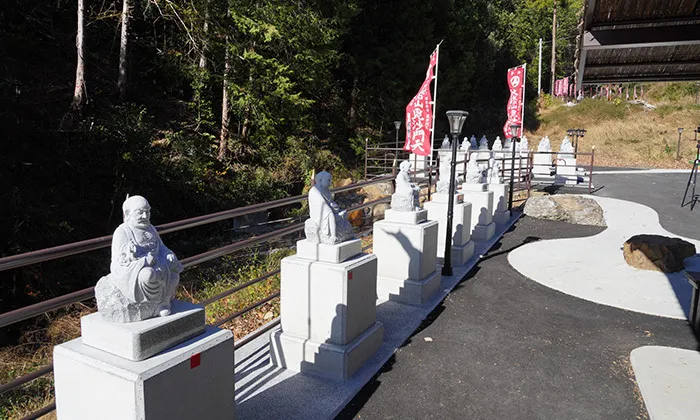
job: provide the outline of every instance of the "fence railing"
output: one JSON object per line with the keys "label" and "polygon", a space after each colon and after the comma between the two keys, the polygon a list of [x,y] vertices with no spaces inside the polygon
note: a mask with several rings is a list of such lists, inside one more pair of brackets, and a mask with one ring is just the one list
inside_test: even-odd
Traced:
{"label": "fence railing", "polygon": [[[0,259],[0,271],[4,271],[28,266],[42,262],[85,253],[110,246],[112,235],[97,238],[11,256]],[[162,235],[225,220],[248,215],[275,208],[304,202],[308,198],[306,194],[229,210],[156,226],[158,232]],[[300,233],[304,228],[304,223],[295,223],[280,229],[241,240],[228,245],[207,251],[181,260],[185,269],[267,242],[287,236]],[[24,320],[94,298],[94,287],[89,287],[68,294],[0,314],[0,329]],[[54,365],[48,364],[0,386],[0,394],[11,391],[52,372]],[[229,289],[198,304],[206,306],[279,274],[277,269]],[[244,308],[215,321],[212,325],[220,326],[257,308],[279,297],[280,293],[276,291]],[[333,189],[332,193],[341,193],[356,190],[364,187],[394,181],[395,175],[384,175],[368,180]],[[237,348],[265,333],[279,324],[279,319],[275,319],[235,342],[234,347]],[[348,213],[369,208],[371,216],[376,205],[390,202],[390,195],[347,208]],[[22,419],[35,419],[56,409],[53,402]]]}

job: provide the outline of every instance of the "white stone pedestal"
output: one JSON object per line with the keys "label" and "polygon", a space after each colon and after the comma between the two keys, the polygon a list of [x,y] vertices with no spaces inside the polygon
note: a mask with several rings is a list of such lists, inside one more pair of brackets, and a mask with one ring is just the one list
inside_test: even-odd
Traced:
{"label": "white stone pedestal", "polygon": [[508,204],[509,184],[489,184],[487,188],[494,193],[493,200],[493,221],[498,225],[505,225],[510,219],[510,212],[508,209]]}
{"label": "white stone pedestal", "polygon": [[430,299],[440,284],[440,275],[436,270],[436,261],[438,237],[438,221],[427,221],[427,211],[423,210],[415,212],[398,212],[390,209],[385,212],[385,219],[375,223],[373,228],[374,234],[373,251],[378,260],[377,294],[380,299],[386,299],[416,305],[421,305]]}
{"label": "white stone pedestal", "polygon": [[578,185],[578,178],[576,158],[572,154],[557,155],[557,169],[555,177],[555,185]]}
{"label": "white stone pedestal", "polygon": [[187,302],[172,300],[172,314],[165,317],[156,317],[138,322],[126,323],[104,321],[99,313],[94,313],[81,318],[81,325],[82,343],[133,361],[141,361],[198,335],[205,331],[205,314],[204,307]]}
{"label": "white stone pedestal", "polygon": [[[349,379],[361,365],[377,351],[383,341],[383,324],[376,320],[376,299],[377,259],[375,255],[359,253],[337,262],[308,258],[297,255],[284,258],[281,263],[281,331],[274,331],[270,337],[272,364],[296,371],[340,381]],[[355,247],[351,240],[341,244],[324,246],[342,248]],[[350,255],[346,250],[339,249],[328,253],[332,255]],[[303,240],[297,244],[298,251],[304,248]]]}
{"label": "white stone pedestal", "polygon": [[[472,257],[474,250],[474,244],[471,240],[471,220],[472,204],[468,202],[464,202],[463,194],[455,194],[452,199],[455,203],[453,209],[452,240],[451,257],[453,266],[464,265]],[[447,221],[448,201],[449,199],[448,194],[441,194],[437,193],[432,195],[432,201],[424,203],[424,209],[428,211],[428,220],[438,221],[438,232],[437,263],[442,264],[445,248],[445,242]]]}
{"label": "white stone pedestal", "polygon": [[472,203],[471,226],[473,227],[472,236],[473,240],[478,241],[488,241],[495,233],[495,223],[493,223],[493,202],[494,192],[488,190],[488,184],[476,184],[462,183],[462,192],[464,195],[464,200]]}
{"label": "white stone pedestal", "polygon": [[233,336],[230,330],[207,327],[205,333],[143,361],[131,361],[84,344],[81,337],[55,347],[53,357],[57,416],[59,420],[147,420],[234,419],[234,363]]}
{"label": "white stone pedestal", "polygon": [[555,157],[555,155],[548,153],[539,153],[535,152],[533,156],[533,173],[534,177],[544,179],[553,179],[552,173],[554,169],[552,166],[552,161]]}

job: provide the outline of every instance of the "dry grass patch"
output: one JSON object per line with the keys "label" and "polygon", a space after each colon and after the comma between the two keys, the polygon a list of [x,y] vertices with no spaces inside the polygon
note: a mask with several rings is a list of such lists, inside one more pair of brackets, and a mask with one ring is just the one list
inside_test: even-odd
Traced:
{"label": "dry grass patch", "polygon": [[[584,128],[589,132],[579,141],[579,152],[590,152],[595,145],[595,165],[604,166],[647,168],[690,168],[697,151],[692,130],[700,124],[700,106],[689,104],[670,104],[660,105],[655,109],[647,109],[643,105],[590,99],[586,99],[574,107],[566,107],[558,103],[541,111],[541,125],[536,131],[527,133],[534,149],[542,136],[549,136],[554,150],[558,150],[560,143],[568,128]],[[685,131],[682,136],[680,159],[676,161],[676,154],[678,139],[677,127],[684,127]]]}

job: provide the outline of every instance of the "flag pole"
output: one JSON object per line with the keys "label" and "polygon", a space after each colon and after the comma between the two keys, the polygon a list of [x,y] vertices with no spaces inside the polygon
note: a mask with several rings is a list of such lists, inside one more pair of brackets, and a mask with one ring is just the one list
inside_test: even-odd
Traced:
{"label": "flag pole", "polygon": [[[435,124],[436,114],[436,110],[437,88],[438,78],[439,56],[439,50],[440,46],[444,40],[444,39],[437,44],[436,49],[437,53],[436,58],[435,73],[433,77],[434,82],[433,99],[432,103],[433,107],[431,129],[431,151],[429,164],[432,172],[434,149]],[[429,185],[429,190],[431,187]]]}
{"label": "flag pole", "polygon": [[522,87],[523,85],[522,103],[521,124],[521,130],[520,137],[522,138],[524,134],[524,127],[525,127],[524,123],[525,101],[526,82],[527,68],[527,63],[524,63],[523,68],[524,68],[523,75],[523,82]]}

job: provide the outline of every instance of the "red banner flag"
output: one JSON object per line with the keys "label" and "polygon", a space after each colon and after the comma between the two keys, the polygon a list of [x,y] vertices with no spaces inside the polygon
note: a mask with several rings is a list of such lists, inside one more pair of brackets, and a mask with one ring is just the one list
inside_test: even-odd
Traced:
{"label": "red banner flag", "polygon": [[436,49],[431,55],[428,69],[426,73],[426,77],[419,91],[409,103],[406,108],[406,141],[403,150],[408,151],[421,156],[430,156],[432,152],[431,137],[432,122],[433,120],[432,97],[430,90],[430,86],[433,79],[433,68],[436,66],[438,58],[438,50]]}
{"label": "red banner flag", "polygon": [[522,66],[508,69],[507,78],[508,84],[510,91],[510,97],[506,107],[507,114],[508,118],[503,128],[505,138],[512,138],[511,133],[510,126],[516,124],[521,126],[518,136],[521,136],[522,132],[522,118],[524,91],[525,75],[525,68]]}

